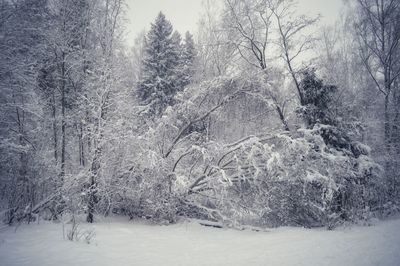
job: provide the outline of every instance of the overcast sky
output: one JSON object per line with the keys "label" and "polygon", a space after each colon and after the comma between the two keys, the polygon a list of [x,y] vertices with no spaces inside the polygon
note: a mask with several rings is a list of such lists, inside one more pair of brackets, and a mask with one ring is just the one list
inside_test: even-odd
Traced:
{"label": "overcast sky", "polygon": [[[189,30],[191,32],[195,34],[197,30],[197,24],[200,15],[202,4],[201,5],[202,0],[126,0],[129,7],[127,17],[129,20],[128,33],[127,40],[129,44],[132,44],[135,37],[138,33],[144,29],[148,30],[150,27],[150,23],[154,21],[158,13],[162,11],[171,22],[175,30],[176,29],[182,34]],[[300,12],[310,15],[322,14],[322,22],[327,24],[334,23],[339,14],[342,4],[342,0],[298,0]]]}

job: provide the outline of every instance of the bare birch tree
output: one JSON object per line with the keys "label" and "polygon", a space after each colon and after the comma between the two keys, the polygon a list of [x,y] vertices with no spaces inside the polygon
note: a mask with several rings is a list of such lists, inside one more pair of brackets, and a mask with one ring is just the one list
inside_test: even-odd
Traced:
{"label": "bare birch tree", "polygon": [[357,0],[356,10],[358,11],[358,20],[356,24],[356,28],[359,39],[359,50],[364,66],[375,85],[376,89],[380,92],[384,99],[383,107],[384,125],[384,144],[386,151],[386,174],[389,179],[391,193],[396,193],[398,185],[396,179],[396,172],[400,163],[393,161],[398,153],[398,129],[399,105],[398,105],[400,66],[399,62],[400,46],[400,2],[393,0]]}

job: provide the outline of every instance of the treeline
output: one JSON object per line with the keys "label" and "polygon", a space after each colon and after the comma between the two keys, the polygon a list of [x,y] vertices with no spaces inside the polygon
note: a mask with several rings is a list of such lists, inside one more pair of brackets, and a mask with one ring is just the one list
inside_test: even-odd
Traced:
{"label": "treeline", "polygon": [[395,1],[353,0],[334,28],[319,28],[319,17],[298,16],[293,0],[246,0],[204,1],[203,14],[195,40],[189,32],[182,38],[161,11],[147,33],[141,33],[130,50],[123,42],[125,3],[121,0],[22,0],[11,2],[3,0],[0,5],[0,46],[1,154],[0,161],[2,218],[8,224],[37,218],[58,219],[64,215],[83,215],[89,223],[97,217],[114,213],[161,222],[174,222],[181,217],[208,219],[236,227],[246,224],[265,226],[293,225],[334,227],[344,221],[357,221],[398,211],[400,171],[400,4]]}

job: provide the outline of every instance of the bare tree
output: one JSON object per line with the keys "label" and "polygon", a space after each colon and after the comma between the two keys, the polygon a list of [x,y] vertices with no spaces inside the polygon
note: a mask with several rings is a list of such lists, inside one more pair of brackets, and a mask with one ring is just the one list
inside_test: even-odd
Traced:
{"label": "bare tree", "polygon": [[197,51],[198,77],[196,77],[197,81],[201,81],[205,78],[210,78],[227,74],[231,66],[233,60],[232,58],[235,50],[226,39],[230,39],[226,31],[224,31],[220,22],[217,18],[220,12],[219,7],[216,3],[216,1],[204,0],[203,3],[203,15],[199,22],[199,29],[197,35]]}
{"label": "bare tree", "polygon": [[[231,40],[239,56],[249,65],[259,70],[265,81],[269,80],[267,70],[268,66],[267,55],[271,44],[270,37],[271,25],[272,23],[271,18],[273,14],[268,1],[242,0],[226,0],[225,26],[229,32],[231,30],[236,37]],[[285,130],[289,131],[289,127],[285,117],[285,103],[281,101],[277,97],[267,85],[265,91],[257,94],[258,97],[265,98],[272,102],[280,120],[283,125]],[[266,93],[268,96],[261,96]]]}
{"label": "bare tree", "polygon": [[395,179],[396,171],[393,167],[394,165],[390,162],[398,151],[395,141],[398,137],[398,127],[396,123],[398,122],[399,105],[398,104],[400,67],[399,61],[400,47],[400,5],[399,1],[393,0],[357,0],[356,10],[358,11],[358,20],[356,24],[356,28],[359,39],[359,50],[364,66],[375,85],[376,89],[380,92],[384,99],[384,139],[387,157],[386,162],[386,173],[390,179],[390,188],[393,194],[396,190],[396,183]]}
{"label": "bare tree", "polygon": [[115,62],[116,56],[115,52],[118,45],[118,40],[121,36],[119,30],[121,18],[124,6],[122,0],[106,0],[104,13],[100,18],[98,26],[101,50],[99,56],[99,75],[92,77],[99,83],[94,87],[95,91],[91,103],[93,110],[90,111],[94,114],[93,120],[93,147],[89,172],[89,188],[88,193],[87,222],[93,222],[94,208],[97,201],[96,195],[98,183],[98,178],[102,167],[101,162],[105,140],[104,137],[104,129],[107,123],[107,115],[110,109],[112,93],[115,88],[115,75],[113,65]]}
{"label": "bare tree", "polygon": [[281,52],[281,57],[285,63],[288,71],[292,77],[294,83],[298,93],[299,100],[301,105],[304,105],[304,98],[302,90],[300,86],[299,77],[299,70],[295,64],[295,60],[304,56],[305,52],[311,48],[315,39],[310,31],[308,33],[310,27],[314,25],[319,19],[319,17],[311,18],[304,15],[296,17],[294,9],[295,4],[294,0],[287,0],[285,1],[270,1],[270,7],[277,24],[279,37],[278,42]]}
{"label": "bare tree", "polygon": [[6,195],[9,209],[6,213],[8,224],[24,217],[31,217],[33,207],[39,198],[36,194],[37,185],[41,182],[41,177],[36,174],[36,167],[37,158],[41,155],[37,144],[40,138],[38,131],[42,125],[40,120],[41,114],[41,108],[37,103],[38,99],[35,76],[40,66],[40,62],[44,56],[44,33],[40,31],[40,27],[46,27],[48,20],[45,2],[40,0],[10,2],[4,0],[0,4],[0,15],[1,19],[0,38],[0,136],[0,172],[1,178],[0,183],[5,184],[5,189],[1,192]]}
{"label": "bare tree", "polygon": [[[298,93],[300,104],[303,104],[303,94],[301,90],[298,74],[299,70],[294,61],[300,57],[304,57],[304,53],[310,48],[314,39],[310,33],[305,34],[309,27],[315,24],[319,18],[309,18],[305,16],[296,16],[293,5],[295,1],[289,0],[282,1],[264,0],[260,1],[254,0],[226,0],[226,9],[225,24],[227,28],[234,31],[239,37],[232,41],[235,46],[240,57],[250,65],[260,70],[267,84],[272,63],[274,59],[272,55],[275,46],[278,46],[280,57],[284,60],[287,70],[292,78]],[[285,130],[289,130],[285,112],[285,107],[287,103],[287,99],[281,99],[273,92],[278,88],[269,88],[270,84],[266,90],[267,97],[272,102],[280,120],[283,125]]]}
{"label": "bare tree", "polygon": [[269,37],[272,13],[268,8],[267,1],[239,0],[226,0],[227,10],[227,21],[225,22],[227,27],[233,29],[241,37],[233,43],[239,53],[244,60],[251,65],[265,70],[267,66],[267,48],[270,43]]}

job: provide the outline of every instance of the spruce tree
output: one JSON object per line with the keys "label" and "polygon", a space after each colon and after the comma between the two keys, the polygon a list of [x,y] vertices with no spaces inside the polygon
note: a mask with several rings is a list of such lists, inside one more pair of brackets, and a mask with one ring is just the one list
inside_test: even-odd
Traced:
{"label": "spruce tree", "polygon": [[334,107],[332,102],[338,91],[337,86],[325,85],[323,81],[317,77],[314,70],[307,70],[302,73],[303,77],[300,85],[303,92],[304,98],[303,97],[304,105],[297,111],[299,113],[306,123],[307,128],[316,130],[318,128],[319,133],[327,145],[337,150],[343,151],[349,155],[356,157],[369,154],[358,143],[352,139],[351,135],[355,135],[350,132],[348,127],[341,117],[334,113],[333,109]]}
{"label": "spruce tree", "polygon": [[143,62],[143,69],[142,76],[138,85],[138,95],[143,104],[148,105],[150,115],[155,116],[159,116],[165,109],[169,105],[173,104],[173,97],[178,89],[176,80],[178,76],[177,71],[179,63],[179,51],[176,46],[177,37],[176,34],[172,35],[173,28],[170,22],[166,19],[164,14],[160,12],[152,26],[146,38],[146,42],[145,53]]}
{"label": "spruce tree", "polygon": [[173,50],[176,51],[175,55],[176,65],[175,70],[172,77],[170,78],[174,81],[173,85],[175,89],[175,92],[182,90],[183,86],[184,86],[182,76],[183,78],[183,63],[182,58],[183,50],[182,39],[180,34],[178,31],[174,31],[171,37]]}
{"label": "spruce tree", "polygon": [[194,63],[196,56],[196,52],[193,37],[190,33],[191,32],[186,32],[185,37],[184,43],[182,49],[181,61],[182,63],[182,87],[184,87],[191,83],[193,80],[195,71],[194,67]]}

